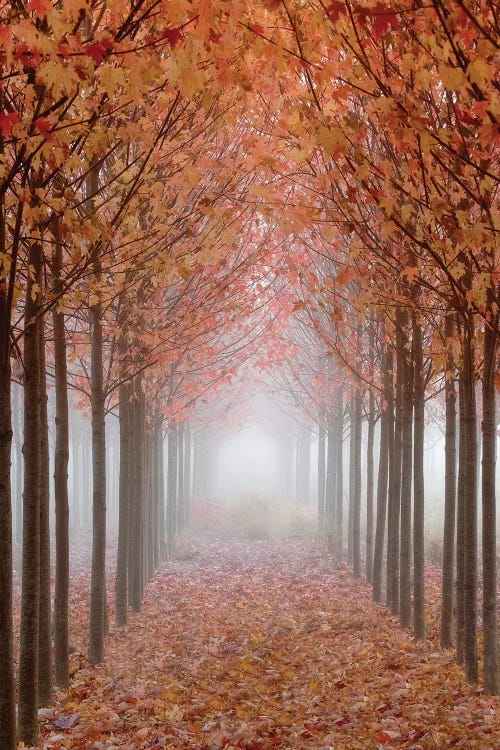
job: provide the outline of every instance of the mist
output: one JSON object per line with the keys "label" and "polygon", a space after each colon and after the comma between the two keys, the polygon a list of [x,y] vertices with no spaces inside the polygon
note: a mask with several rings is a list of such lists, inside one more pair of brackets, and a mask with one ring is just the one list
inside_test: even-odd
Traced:
{"label": "mist", "polygon": [[231,434],[222,442],[217,454],[216,467],[217,476],[216,483],[217,496],[226,501],[242,496],[257,495],[274,496],[278,494],[280,487],[278,445],[272,436],[257,424],[250,424]]}

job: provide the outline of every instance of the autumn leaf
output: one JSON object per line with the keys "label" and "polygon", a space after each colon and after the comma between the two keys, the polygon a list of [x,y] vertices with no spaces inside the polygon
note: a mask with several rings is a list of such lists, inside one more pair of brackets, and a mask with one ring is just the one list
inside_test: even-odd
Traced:
{"label": "autumn leaf", "polygon": [[5,137],[9,136],[12,128],[15,124],[19,122],[19,117],[16,112],[11,112],[13,113],[0,114],[0,133]]}

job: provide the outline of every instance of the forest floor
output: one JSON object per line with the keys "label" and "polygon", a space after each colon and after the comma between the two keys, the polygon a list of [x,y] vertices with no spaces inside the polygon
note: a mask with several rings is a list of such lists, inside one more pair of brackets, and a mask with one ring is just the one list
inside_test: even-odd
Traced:
{"label": "forest floor", "polygon": [[149,584],[141,613],[131,615],[127,627],[112,630],[107,640],[105,665],[92,668],[78,650],[85,645],[87,583],[74,582],[72,612],[77,649],[72,655],[72,682],[68,695],[58,694],[55,708],[41,710],[42,736],[40,747],[49,750],[75,750],[189,748],[197,750],[257,750],[297,748],[316,750],[347,750],[389,748],[436,750],[443,748],[500,749],[500,702],[465,684],[452,652],[439,652],[436,640],[436,606],[432,606],[435,582],[430,579],[429,639],[417,645],[385,608],[372,603],[369,585],[352,579],[345,567],[336,565],[325,553],[309,543],[295,541],[193,542],[182,547]]}

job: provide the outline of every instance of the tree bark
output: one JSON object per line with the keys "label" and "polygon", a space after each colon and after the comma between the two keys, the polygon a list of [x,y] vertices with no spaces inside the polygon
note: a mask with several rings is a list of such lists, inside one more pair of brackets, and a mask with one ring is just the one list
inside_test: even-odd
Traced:
{"label": "tree bark", "polygon": [[184,526],[187,530],[190,525],[190,513],[191,491],[191,430],[188,424],[186,424],[185,431],[185,458],[184,481],[185,494],[184,503]]}
{"label": "tree bark", "polygon": [[465,493],[466,457],[467,451],[464,415],[465,411],[464,400],[464,372],[462,366],[459,372],[459,452],[457,498],[457,520],[456,543],[457,575],[456,586],[456,657],[459,664],[464,664],[464,633],[465,611]]}
{"label": "tree bark", "polygon": [[40,358],[39,333],[41,300],[39,291],[34,294],[34,280],[40,285],[42,269],[42,248],[40,243],[32,242],[29,251],[29,264],[33,269],[34,277],[29,273],[26,291],[25,312],[24,357],[25,376],[24,421],[24,460],[23,535],[21,622],[20,637],[18,716],[18,739],[28,745],[36,745],[38,741],[38,648],[39,626],[40,570],[40,502],[41,456],[40,444],[41,434],[40,411]]}
{"label": "tree bark", "polygon": [[353,556],[353,574],[355,578],[360,578],[362,573],[361,566],[361,462],[362,422],[362,398],[360,390],[356,390],[354,397],[354,454],[353,477],[354,486],[353,499],[353,517],[352,534]]}
{"label": "tree bark", "polygon": [[443,538],[442,591],[440,630],[440,644],[443,649],[450,648],[453,644],[454,554],[456,506],[456,393],[454,374],[454,363],[450,345],[454,332],[454,319],[453,314],[449,312],[446,317],[445,326],[445,333],[449,349],[447,360],[447,371],[445,375],[445,407],[446,411],[445,422],[445,508]]}
{"label": "tree bark", "polygon": [[[104,658],[105,614],[105,558],[106,536],[106,452],[105,429],[105,401],[103,381],[103,357],[102,304],[100,300],[90,308],[91,370],[90,382],[92,418],[92,466],[93,488],[93,534],[90,605],[89,646],[89,661],[93,664],[102,663]],[[100,270],[98,262],[94,265],[96,281],[100,282]]]}
{"label": "tree bark", "polygon": [[[12,596],[12,521],[11,498],[11,454],[12,432],[11,395],[10,344],[10,311],[7,304],[5,287],[0,287],[0,517],[2,521],[2,531],[0,537],[0,636],[2,645],[0,649],[0,747],[6,750],[16,750],[16,731],[13,644]],[[0,247],[4,248],[5,216],[1,204],[0,227]]]}
{"label": "tree bark", "polygon": [[174,421],[170,426],[170,430],[168,434],[168,461],[167,484],[167,547],[168,555],[172,553],[174,545],[175,533],[177,526],[177,427]]}
{"label": "tree bark", "polygon": [[39,626],[38,687],[38,696],[39,708],[50,704],[53,694],[52,626],[51,611],[51,570],[50,547],[50,478],[47,398],[44,323],[41,319],[38,329],[39,335],[40,397],[40,571]]}
{"label": "tree bark", "polygon": [[407,350],[409,340],[406,318],[405,325],[405,331],[403,335],[405,353],[404,358],[403,408],[402,459],[400,537],[400,622],[402,627],[409,627],[411,623],[411,539],[412,475],[413,441],[412,437],[413,425],[413,379],[413,365],[410,354]]}
{"label": "tree bark", "polygon": [[326,478],[325,447],[325,428],[323,420],[323,415],[320,415],[319,425],[318,450],[318,473],[317,496],[317,507],[318,527],[320,534],[323,530],[325,517],[325,482]]}
{"label": "tree bark", "polygon": [[[484,352],[482,398],[483,416],[482,427],[482,519],[483,603],[483,643],[484,689],[487,694],[497,695],[498,691],[497,636],[497,585],[496,562],[496,495],[495,480],[496,458],[496,372],[497,332],[486,322],[484,334]],[[495,324],[499,320],[496,316]]]}
{"label": "tree bark", "polygon": [[368,582],[372,583],[373,573],[373,541],[374,513],[373,505],[374,489],[374,446],[375,426],[376,422],[375,415],[375,397],[372,389],[370,389],[369,396],[369,401],[368,424],[366,455],[367,459],[366,480],[366,578]]}
{"label": "tree bark", "polygon": [[339,556],[342,557],[343,551],[343,513],[344,491],[343,458],[343,441],[344,437],[343,433],[344,425],[343,385],[343,384],[338,387],[336,410],[337,416],[336,460],[336,481],[335,486],[336,498],[335,521],[338,544]]}
{"label": "tree bark", "polygon": [[[115,586],[115,611],[116,623],[119,628],[127,623],[128,601],[128,567],[129,513],[130,465],[131,461],[130,448],[130,434],[131,430],[130,419],[131,408],[130,401],[130,386],[123,382],[119,387],[119,431],[120,453],[119,482],[119,516],[117,562]],[[125,341],[122,345],[123,349]]]}
{"label": "tree bark", "polygon": [[400,584],[400,567],[399,563],[400,547],[401,478],[402,464],[403,387],[404,373],[403,328],[405,321],[405,312],[398,310],[396,316],[396,374],[395,397],[391,398],[389,412],[389,485],[388,518],[387,571],[387,580],[386,603],[394,615],[399,614]]}
{"label": "tree bark", "polygon": [[[64,314],[56,305],[53,311],[55,384],[56,404],[55,424],[56,428],[55,443],[54,485],[56,524],[56,557],[54,611],[54,653],[55,683],[63,690],[69,686],[69,513],[68,486],[69,434],[67,365],[66,354],[66,338]],[[56,229],[53,270],[54,294],[58,296],[61,282],[62,264],[62,246],[59,235]]]}
{"label": "tree bark", "polygon": [[158,439],[158,480],[159,484],[158,488],[159,496],[159,548],[160,560],[163,562],[166,558],[167,549],[166,548],[166,529],[165,496],[164,454],[164,432],[160,424]]}
{"label": "tree bark", "polygon": [[[387,408],[382,412],[381,421],[377,493],[377,510],[373,568],[372,596],[375,601],[380,602],[382,597],[382,567],[386,520],[388,480],[389,440],[388,429],[388,417]],[[385,354],[383,365],[384,395],[387,404],[392,392],[392,353],[388,348]]]}
{"label": "tree bark", "polygon": [[425,400],[425,380],[423,356],[423,341],[421,325],[413,312],[412,321],[414,365],[414,497],[413,534],[413,561],[414,591],[413,608],[414,612],[413,623],[415,640],[425,639],[425,581],[424,516],[424,432]]}
{"label": "tree bark", "polygon": [[184,424],[180,421],[177,426],[177,454],[178,466],[177,464],[178,482],[177,494],[178,500],[177,527],[177,532],[180,533],[184,530],[184,498]]}
{"label": "tree bark", "polygon": [[464,654],[465,676],[469,683],[477,683],[478,675],[477,623],[477,440],[475,378],[475,335],[473,315],[469,312],[465,321],[464,352],[464,411],[463,416],[466,450],[464,488]]}
{"label": "tree bark", "polygon": [[336,513],[336,491],[337,469],[337,451],[338,429],[335,420],[335,415],[331,412],[328,416],[328,429],[326,474],[325,497],[325,523],[329,531],[333,524]]}

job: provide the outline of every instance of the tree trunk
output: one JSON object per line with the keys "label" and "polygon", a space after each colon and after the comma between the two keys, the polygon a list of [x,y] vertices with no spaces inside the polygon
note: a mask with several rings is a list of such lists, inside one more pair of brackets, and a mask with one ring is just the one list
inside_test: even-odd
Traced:
{"label": "tree trunk", "polygon": [[17,384],[13,384],[12,388],[13,392],[13,431],[14,443],[15,465],[15,487],[14,506],[15,510],[14,521],[14,539],[17,546],[21,549],[22,541],[22,529],[23,521],[22,516],[23,494],[23,457],[22,453],[23,437],[22,433],[23,395],[23,387]]}
{"label": "tree trunk", "polygon": [[175,533],[177,526],[177,425],[172,421],[168,437],[168,461],[167,484],[167,548],[168,554],[172,553],[174,545]]}
{"label": "tree trunk", "polygon": [[412,437],[413,425],[413,365],[410,354],[407,349],[409,339],[405,323],[404,342],[404,366],[403,401],[402,463],[400,533],[400,622],[402,627],[409,627],[411,622],[411,513],[413,441]]}
{"label": "tree trunk", "polygon": [[361,566],[361,458],[362,426],[362,398],[361,393],[357,390],[354,396],[354,454],[353,477],[354,488],[353,497],[353,517],[352,534],[353,556],[353,574],[355,578],[360,578],[362,573]]}
{"label": "tree trunk", "polygon": [[51,595],[50,523],[50,482],[47,395],[45,352],[44,324],[42,319],[38,327],[39,332],[40,398],[40,548],[40,587],[39,610],[39,645],[38,668],[38,697],[39,707],[48,706],[52,700],[53,690]]}
{"label": "tree trunk", "polygon": [[129,498],[130,505],[129,514],[130,533],[129,542],[129,566],[128,570],[129,588],[129,603],[134,612],[140,611],[142,586],[143,544],[144,466],[144,427],[142,403],[142,384],[140,376],[136,376],[134,383],[133,431],[133,439],[131,468],[133,476]]}
{"label": "tree trunk", "polygon": [[32,295],[34,279],[40,284],[42,269],[42,246],[32,241],[29,251],[29,265],[33,266],[35,279],[29,274],[26,291],[25,312],[24,357],[25,376],[24,421],[24,462],[23,533],[21,623],[20,636],[18,718],[18,739],[28,745],[36,745],[38,741],[38,648],[39,626],[40,562],[40,500],[41,458],[40,441],[41,435],[40,412],[40,374],[39,319],[41,303],[40,292]]}
{"label": "tree trunk", "polygon": [[335,416],[333,412],[328,415],[328,430],[327,453],[326,474],[325,497],[325,523],[329,531],[333,524],[336,513],[336,491],[337,469],[337,451],[338,429],[335,420]]}
{"label": "tree trunk", "polygon": [[[377,510],[373,568],[373,575],[372,596],[375,601],[380,602],[382,597],[382,567],[386,520],[386,516],[388,481],[388,468],[389,450],[388,417],[387,408],[382,412],[381,421],[377,493]],[[392,391],[392,353],[388,348],[385,354],[383,366],[384,392],[386,403],[389,403]]]}
{"label": "tree trunk", "polygon": [[399,614],[400,594],[400,567],[399,563],[400,547],[401,478],[402,464],[403,397],[404,367],[403,334],[403,327],[405,323],[405,311],[398,310],[396,316],[396,373],[395,396],[391,398],[389,412],[389,481],[388,522],[387,567],[387,580],[386,603],[394,615]]}
{"label": "tree trunk", "polygon": [[190,525],[190,513],[191,491],[191,430],[188,424],[186,424],[185,431],[185,458],[184,481],[185,492],[184,505],[184,526],[187,530]]}
{"label": "tree trunk", "polygon": [[158,473],[159,511],[159,548],[160,560],[163,562],[166,558],[167,549],[166,548],[166,524],[165,501],[165,487],[164,464],[164,436],[162,427],[160,424],[158,439]]}
{"label": "tree trunk", "polygon": [[375,397],[372,389],[370,389],[369,396],[368,430],[367,435],[367,451],[366,455],[367,459],[366,488],[366,577],[368,582],[372,583],[373,573],[373,538],[374,516],[373,506],[374,486],[374,454],[375,416]]}
{"label": "tree trunk", "polygon": [[[54,484],[56,524],[56,556],[54,610],[54,654],[55,684],[65,691],[69,684],[69,601],[69,511],[68,488],[69,433],[67,368],[66,351],[66,338],[64,314],[55,306],[53,310],[54,352],[56,408],[55,423],[56,428],[55,445]],[[55,236],[54,262],[53,266],[54,294],[58,296],[61,281],[62,265],[62,245],[57,230]]]}
{"label": "tree trunk", "polygon": [[[11,482],[10,472],[11,464],[12,424],[11,403],[10,336],[10,311],[7,304],[5,287],[0,287],[0,517],[2,521],[2,531],[0,537],[0,635],[2,646],[0,650],[0,748],[7,750],[16,750],[16,731],[13,644],[12,598],[12,533]],[[4,247],[5,218],[2,205],[0,219],[0,248]]]}
{"label": "tree trunk", "polygon": [[484,335],[484,354],[482,400],[483,413],[482,430],[482,545],[483,571],[483,636],[484,688],[486,693],[494,695],[498,693],[497,637],[496,535],[496,502],[495,479],[496,457],[496,370],[497,332],[486,323]]}
{"label": "tree trunk", "polygon": [[421,325],[414,312],[412,319],[414,364],[415,371],[414,402],[414,520],[413,527],[414,609],[414,636],[416,640],[425,639],[425,583],[424,518],[424,423],[425,401],[425,379],[423,357],[423,345]]}
{"label": "tree trunk", "polygon": [[[106,536],[106,453],[105,430],[105,401],[103,383],[103,357],[102,304],[100,300],[90,308],[91,370],[90,380],[92,419],[92,466],[93,488],[93,530],[89,638],[89,660],[93,665],[104,661],[105,612],[105,558]],[[100,282],[100,270],[96,261],[95,266],[96,282]]]}
{"label": "tree trunk", "polygon": [[440,633],[440,644],[443,649],[450,648],[453,644],[453,607],[454,575],[454,553],[455,531],[456,501],[456,394],[454,375],[454,363],[451,348],[451,340],[454,334],[454,319],[452,314],[448,312],[445,323],[445,333],[448,343],[449,351],[447,359],[447,371],[445,375],[445,395],[446,403],[445,430],[445,508],[443,538],[442,591]]}
{"label": "tree trunk", "polygon": [[464,385],[464,372],[462,366],[459,372],[459,453],[457,495],[457,522],[456,543],[457,575],[456,586],[456,657],[459,664],[464,664],[464,633],[465,611],[465,493],[466,457],[467,451],[464,415],[465,411],[464,400],[465,396]]}
{"label": "tree trunk", "polygon": [[477,627],[477,437],[475,381],[475,335],[473,315],[468,313],[465,323],[464,350],[464,411],[463,415],[466,450],[464,486],[464,652],[465,677],[470,684],[478,681]]}
{"label": "tree trunk", "polygon": [[343,458],[343,441],[344,437],[343,433],[344,423],[343,387],[342,383],[338,389],[336,409],[337,417],[336,460],[337,458],[336,469],[336,481],[335,485],[336,499],[335,522],[338,541],[339,556],[342,557],[343,551],[343,513],[344,491]]}
{"label": "tree trunk", "polygon": [[184,450],[184,424],[180,421],[177,426],[177,455],[178,463],[177,467],[178,479],[178,487],[177,492],[178,502],[177,525],[177,532],[179,533],[183,531],[184,527]]}
{"label": "tree trunk", "polygon": [[354,510],[355,500],[355,408],[355,396],[351,387],[351,400],[349,406],[349,481],[348,504],[348,560],[349,564],[353,565],[353,555]]}
{"label": "tree trunk", "polygon": [[323,415],[320,415],[319,425],[318,450],[318,473],[317,496],[317,505],[318,527],[320,533],[323,531],[325,515],[325,471],[326,467],[325,462],[325,429],[323,419]]}
{"label": "tree trunk", "polygon": [[130,401],[130,386],[123,382],[119,387],[119,431],[120,453],[119,486],[119,516],[117,562],[115,586],[115,608],[116,626],[121,627],[127,623],[128,601],[128,563],[129,511],[130,465],[131,464],[130,445],[131,430],[130,419],[131,408]]}

